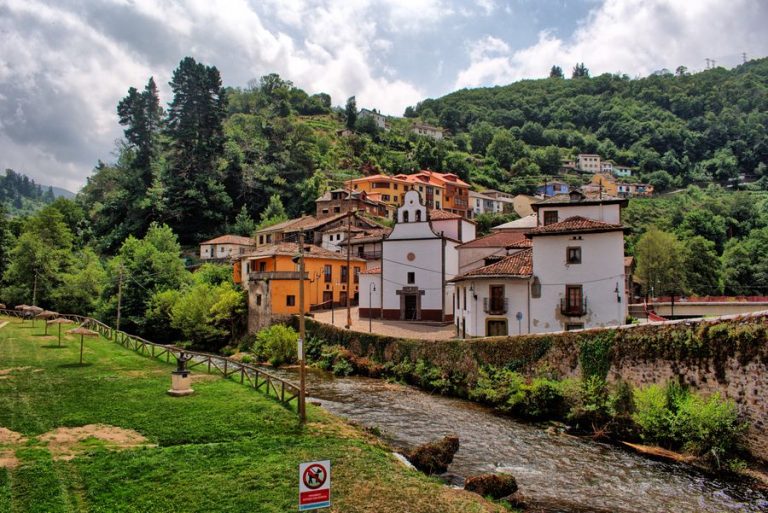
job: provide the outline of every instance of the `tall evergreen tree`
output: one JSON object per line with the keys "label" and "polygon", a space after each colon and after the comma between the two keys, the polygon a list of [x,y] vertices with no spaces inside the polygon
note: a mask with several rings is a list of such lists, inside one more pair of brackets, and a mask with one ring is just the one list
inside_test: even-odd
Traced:
{"label": "tall evergreen tree", "polygon": [[356,101],[355,96],[352,96],[347,99],[345,109],[346,127],[351,130],[354,129],[357,118],[357,112]]}
{"label": "tall evergreen tree", "polygon": [[578,63],[574,66],[572,74],[572,78],[589,78],[589,71],[586,67],[583,62],[582,63]]}
{"label": "tall evergreen tree", "polygon": [[224,221],[231,208],[232,202],[222,183],[222,173],[219,168],[219,160],[223,155],[224,142],[223,121],[226,116],[226,98],[218,68],[198,63],[191,57],[185,57],[174,72],[170,83],[174,96],[169,106],[167,121],[167,133],[170,139],[169,169],[164,180],[169,220],[182,242],[189,243],[216,232]]}
{"label": "tall evergreen tree", "polygon": [[152,164],[157,154],[162,118],[162,109],[160,105],[157,87],[151,76],[143,92],[139,92],[134,86],[130,88],[127,96],[120,101],[117,108],[120,124],[125,127],[124,134],[130,146],[135,152],[134,167],[145,190],[152,185]]}
{"label": "tall evergreen tree", "polygon": [[0,204],[0,283],[9,261],[9,253],[12,246],[11,233],[9,229],[8,222],[7,209],[1,201]]}
{"label": "tall evergreen tree", "polygon": [[564,74],[562,69],[560,66],[554,65],[553,65],[550,71],[549,78],[564,78]]}

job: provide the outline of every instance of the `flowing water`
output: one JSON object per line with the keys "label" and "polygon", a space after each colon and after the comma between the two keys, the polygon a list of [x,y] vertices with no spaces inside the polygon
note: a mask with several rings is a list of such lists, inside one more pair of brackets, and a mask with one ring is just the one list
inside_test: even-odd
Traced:
{"label": "flowing water", "polygon": [[[562,434],[550,433],[540,427],[518,422],[472,402],[432,395],[414,388],[363,377],[336,378],[327,373],[310,369],[307,382],[309,396],[329,411],[368,427],[379,428],[384,438],[397,447],[408,448],[437,439],[447,434],[458,434],[461,445],[446,477],[457,485],[467,476],[490,472],[506,472],[515,476],[521,492],[532,505],[549,513],[673,513],[768,512],[768,493],[751,488],[748,483],[713,479],[694,469],[681,465],[653,461],[612,446],[586,441]],[[279,376],[298,382],[297,370],[277,370]]]}

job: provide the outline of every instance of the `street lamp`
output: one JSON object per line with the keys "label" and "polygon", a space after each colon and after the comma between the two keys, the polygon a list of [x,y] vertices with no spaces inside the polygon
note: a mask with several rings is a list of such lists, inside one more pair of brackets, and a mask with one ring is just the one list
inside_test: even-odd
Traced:
{"label": "street lamp", "polygon": [[369,321],[369,333],[373,332],[372,331],[372,309],[371,300],[372,292],[376,291],[375,283],[371,282],[370,284],[369,282],[369,307],[368,311]]}

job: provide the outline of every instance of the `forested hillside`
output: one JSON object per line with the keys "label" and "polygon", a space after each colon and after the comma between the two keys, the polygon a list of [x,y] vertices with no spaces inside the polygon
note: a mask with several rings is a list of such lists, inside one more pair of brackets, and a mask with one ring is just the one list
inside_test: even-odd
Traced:
{"label": "forested hillside", "polygon": [[22,214],[34,211],[55,200],[55,194],[53,188],[49,186],[45,188],[28,177],[10,169],[6,169],[5,176],[0,176],[0,204],[4,204],[7,209],[13,214]]}
{"label": "forested hillside", "polygon": [[[99,164],[80,196],[100,247],[112,252],[128,234],[143,235],[152,220],[167,221],[186,245],[230,228],[236,221],[256,221],[274,193],[282,196],[289,216],[313,211],[316,196],[350,177],[374,172],[397,173],[426,168],[454,172],[479,187],[492,187],[511,192],[530,191],[544,176],[557,173],[562,158],[586,151],[639,169],[635,180],[650,181],[659,190],[715,180],[725,184],[742,174],[764,177],[768,160],[768,59],[754,60],[732,70],[718,68],[691,75],[684,69],[640,79],[608,74],[590,78],[587,66],[579,65],[575,78],[567,79],[555,67],[550,78],[522,81],[507,86],[460,91],[407,108],[404,118],[390,118],[390,131],[379,130],[371,118],[357,118],[357,107],[352,96],[344,109],[335,108],[328,94],[309,94],[273,73],[253,81],[245,88],[225,88],[217,69],[186,57],[175,71],[171,85],[174,97],[161,99],[152,78],[143,89],[131,88],[117,107],[117,117],[126,133],[117,161]],[[409,128],[414,121],[440,124],[453,134],[440,142],[413,134]],[[754,187],[768,188],[765,178]]]}
{"label": "forested hillside", "polygon": [[665,170],[683,184],[696,180],[735,178],[740,173],[764,175],[768,159],[768,58],[748,62],[732,70],[718,68],[691,75],[681,66],[674,75],[668,72],[634,80],[624,75],[602,75],[591,79],[583,65],[577,77],[565,80],[555,67],[549,79],[520,81],[507,86],[458,91],[436,100],[425,100],[409,111],[428,120],[435,120],[456,134],[469,134],[474,152],[481,153],[503,134],[510,140],[522,142],[513,158],[531,151],[554,147],[574,153],[598,153],[621,164],[636,166],[646,175],[655,171]]}

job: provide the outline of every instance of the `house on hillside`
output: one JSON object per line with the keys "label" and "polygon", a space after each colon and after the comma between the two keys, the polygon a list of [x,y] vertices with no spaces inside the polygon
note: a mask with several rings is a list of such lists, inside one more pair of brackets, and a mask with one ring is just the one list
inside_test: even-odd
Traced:
{"label": "house on hillside", "polygon": [[[235,266],[235,276],[248,294],[248,332],[253,333],[277,320],[299,313],[299,283],[302,278],[298,269],[299,244],[295,243],[282,243],[262,247],[240,257]],[[365,260],[352,256],[348,267],[346,255],[332,252],[313,244],[304,244],[304,312],[320,308],[330,307],[331,303],[341,306],[346,304],[348,295],[353,304],[357,304],[360,274],[365,268]]]}
{"label": "house on hillside", "polygon": [[397,208],[403,204],[403,200],[405,193],[413,187],[407,180],[387,175],[379,174],[350,180],[344,183],[345,189],[357,192],[365,192],[368,199],[382,203],[386,205],[388,213],[387,217],[394,218]]}
{"label": "house on hillside", "polygon": [[570,191],[570,187],[567,183],[560,181],[550,181],[539,185],[537,188],[537,195],[546,197],[553,196],[561,194],[566,194]]}
{"label": "house on hillside", "polygon": [[[458,274],[458,255],[457,246],[475,238],[474,224],[455,213],[428,209],[417,191],[408,191],[405,196],[405,204],[398,209],[396,223],[393,229],[382,241],[381,267],[377,269],[370,268],[361,276],[360,317],[382,317],[386,319],[424,321],[451,321],[453,317],[453,291],[448,281]],[[370,288],[371,295],[364,293]]]}
{"label": "house on hillside", "polygon": [[626,273],[624,254],[624,229],[620,220],[620,211],[627,201],[615,198],[587,198],[576,190],[569,195],[551,198],[533,205],[539,221],[524,234],[531,246],[505,256],[493,255],[480,267],[474,268],[454,278],[456,289],[456,314],[455,323],[458,337],[497,336],[570,330],[624,324],[627,311]]}
{"label": "house on hillside", "polygon": [[[342,226],[349,226],[365,229],[381,228],[382,226],[372,218],[366,216],[360,211],[338,213],[327,217],[319,218],[312,216],[303,216],[299,218],[288,220],[256,231],[254,235],[257,248],[267,245],[272,245],[284,242],[297,242],[299,233],[303,231],[305,241],[310,244],[323,245],[323,234],[327,231],[336,229]],[[337,240],[343,240],[343,236]]]}
{"label": "house on hillside", "polygon": [[322,219],[336,215],[340,213],[352,211],[365,212],[373,216],[382,217],[388,217],[388,209],[386,204],[381,202],[370,199],[365,191],[358,191],[342,189],[334,189],[327,192],[315,200],[316,204],[316,219]]}
{"label": "house on hillside", "polygon": [[577,158],[577,169],[583,172],[590,173],[597,173],[601,172],[602,168],[601,159],[600,155],[594,154],[579,154]]}
{"label": "house on hillside", "polygon": [[419,192],[424,200],[428,209],[444,210],[468,218],[470,209],[469,200],[470,184],[460,179],[455,173],[444,173],[428,170],[422,170],[408,175],[404,174],[396,175],[396,178],[404,180],[411,184],[411,189]]}
{"label": "house on hillside", "polygon": [[252,249],[255,245],[254,239],[236,235],[225,235],[200,243],[200,260],[226,259],[235,258]]}
{"label": "house on hillside", "polygon": [[381,114],[375,110],[370,110],[363,107],[358,114],[358,118],[367,118],[369,117],[373,119],[377,127],[383,130],[388,131],[390,128],[385,116]]}
{"label": "house on hillside", "polygon": [[411,125],[411,131],[416,134],[422,136],[430,137],[436,140],[443,140],[445,132],[443,128],[434,126],[428,124],[420,123],[415,123]]}

